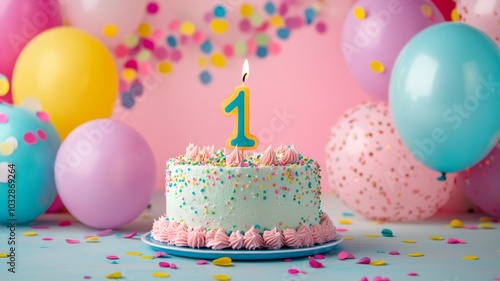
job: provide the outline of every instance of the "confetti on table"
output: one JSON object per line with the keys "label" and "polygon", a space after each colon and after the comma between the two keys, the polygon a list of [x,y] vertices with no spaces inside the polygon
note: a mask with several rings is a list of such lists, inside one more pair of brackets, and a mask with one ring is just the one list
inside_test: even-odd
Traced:
{"label": "confetti on table", "polygon": [[406,254],[410,257],[420,257],[424,256],[424,253],[420,252],[413,252]]}
{"label": "confetti on table", "polygon": [[125,252],[125,255],[134,256],[138,256],[142,255],[142,252],[136,251],[129,251]]}
{"label": "confetti on table", "polygon": [[345,235],[344,240],[349,241],[349,240],[353,240],[353,237],[347,236],[346,237]]}
{"label": "confetti on table", "polygon": [[165,278],[170,276],[171,275],[165,272],[152,272],[152,274],[150,274],[154,277],[161,278]]}
{"label": "confetti on table", "polygon": [[86,275],[82,278],[87,279],[91,279],[92,277],[88,275]]}
{"label": "confetti on table", "polygon": [[213,277],[211,278],[213,278],[220,281],[226,281],[230,280],[230,276],[225,274],[215,274],[211,276]]}
{"label": "confetti on table", "polygon": [[370,265],[375,266],[381,266],[386,264],[384,260],[378,260],[370,262]]}
{"label": "confetti on table", "polygon": [[54,239],[50,237],[43,237],[42,240],[45,241],[51,241]]}
{"label": "confetti on table", "polygon": [[159,251],[160,252],[156,252],[154,256],[156,258],[158,258],[163,257],[169,255],[165,252]]}
{"label": "confetti on table", "polygon": [[464,240],[460,240],[455,238],[448,238],[447,240],[447,244],[464,244],[465,242]]}
{"label": "confetti on table", "polygon": [[35,229],[48,229],[51,227],[44,225],[33,225],[31,226],[30,227],[30,228]]}
{"label": "confetti on table", "polygon": [[405,243],[409,243],[412,244],[417,242],[415,241],[416,240],[406,239],[401,241]]}
{"label": "confetti on table", "polygon": [[7,253],[0,253],[0,258],[5,258],[9,256]]}
{"label": "confetti on table", "polygon": [[381,231],[382,236],[387,237],[393,237],[394,235],[393,236],[393,231],[389,229],[385,228]]}
{"label": "confetti on table", "polygon": [[159,262],[159,266],[162,267],[166,267],[166,268],[170,267],[170,263],[166,262]]}
{"label": "confetti on table", "polygon": [[444,240],[444,238],[440,236],[438,236],[430,235],[429,237],[431,240],[440,241]]}
{"label": "confetti on table", "polygon": [[23,232],[22,235],[25,236],[36,236],[38,235],[37,232],[31,231],[27,231],[29,232]]}
{"label": "confetti on table", "polygon": [[469,230],[473,229],[477,229],[478,228],[477,225],[464,225],[463,228]]}
{"label": "confetti on table", "polygon": [[324,255],[320,254],[316,254],[315,253],[314,258],[319,259],[325,259]]}
{"label": "confetti on table", "polygon": [[204,265],[209,263],[205,260],[199,260],[195,263],[198,265]]}
{"label": "confetti on table", "polygon": [[355,215],[354,214],[350,212],[342,212],[342,216],[350,217]]}
{"label": "confetti on table", "polygon": [[407,275],[410,276],[418,276],[418,273],[414,272],[408,272]]}
{"label": "confetti on table", "polygon": [[144,255],[146,256],[140,256],[140,259],[145,260],[149,260],[154,259],[154,256]]}
{"label": "confetti on table", "polygon": [[480,217],[479,220],[481,222],[491,222],[492,221],[491,218],[487,217]]}
{"label": "confetti on table", "polygon": [[467,256],[463,256],[463,260],[475,260],[479,259],[478,256],[470,255],[465,255]]}
{"label": "confetti on table", "polygon": [[492,229],[494,228],[492,224],[490,223],[482,223],[478,225],[478,228],[481,229]]}
{"label": "confetti on table", "polygon": [[96,236],[92,236],[87,238],[84,240],[87,242],[99,242],[98,237]]}
{"label": "confetti on table", "polygon": [[371,280],[374,281],[389,281],[391,280],[387,277],[376,276]]}
{"label": "confetti on table", "polygon": [[294,275],[299,273],[299,270],[294,268],[290,268],[289,270],[288,268],[288,273]]}
{"label": "confetti on table", "polygon": [[214,260],[213,259],[213,264],[219,266],[233,266],[232,259],[228,257],[222,257]]}
{"label": "confetti on table", "polygon": [[112,233],[113,230],[111,229],[106,229],[96,234],[97,236],[101,237],[106,236]]}
{"label": "confetti on table", "polygon": [[377,234],[372,234],[368,233],[370,234],[364,234],[365,237],[370,238],[377,238],[381,236]]}
{"label": "confetti on table", "polygon": [[[292,262],[293,260],[289,258],[285,258],[284,260],[283,258],[283,262]],[[499,249],[499,251],[500,251],[500,250]]]}
{"label": "confetti on table", "polygon": [[355,258],[353,254],[345,251],[342,251],[338,253],[338,259],[340,260],[353,259]]}
{"label": "confetti on table", "polygon": [[380,225],[384,224],[384,221],[372,221],[374,222],[370,222],[370,224],[376,225]]}
{"label": "confetti on table", "polygon": [[368,257],[364,257],[360,259],[355,263],[360,264],[369,264],[371,263],[371,259]]}
{"label": "confetti on table", "polygon": [[79,240],[75,239],[65,239],[65,241],[69,244],[79,244],[80,242]]}
{"label": "confetti on table", "polygon": [[457,219],[454,219],[450,222],[449,227],[454,228],[462,228],[463,226],[463,224],[461,220]]}
{"label": "confetti on table", "polygon": [[67,220],[63,220],[64,221],[61,221],[57,224],[62,227],[68,226],[72,226],[70,225],[72,224],[71,221]]}
{"label": "confetti on table", "polygon": [[121,279],[122,277],[122,276],[121,272],[114,272],[110,273],[104,276],[107,278],[110,279]]}
{"label": "confetti on table", "polygon": [[346,224],[350,224],[352,223],[350,219],[339,219],[339,223],[341,224],[348,225]]}
{"label": "confetti on table", "polygon": [[115,255],[108,255],[106,258],[110,260],[115,260],[119,259],[119,257]]}
{"label": "confetti on table", "polygon": [[345,228],[344,228],[337,228],[336,231],[339,232],[345,232],[349,230]]}
{"label": "confetti on table", "polygon": [[137,233],[138,232],[134,232],[121,236],[124,238],[128,239],[134,237]]}
{"label": "confetti on table", "polygon": [[397,255],[401,254],[397,251],[393,250],[394,251],[389,251],[388,254],[391,255]]}
{"label": "confetti on table", "polygon": [[177,269],[177,267],[175,263],[171,263],[170,266],[171,269]]}
{"label": "confetti on table", "polygon": [[316,261],[313,257],[309,256],[309,265],[313,268],[322,268],[323,266],[324,265],[320,262]]}

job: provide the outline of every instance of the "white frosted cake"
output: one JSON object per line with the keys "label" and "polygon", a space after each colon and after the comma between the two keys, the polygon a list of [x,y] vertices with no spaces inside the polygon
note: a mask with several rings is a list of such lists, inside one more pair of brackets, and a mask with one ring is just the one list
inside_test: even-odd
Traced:
{"label": "white frosted cake", "polygon": [[252,250],[261,248],[274,249],[285,247],[295,248],[312,246],[333,240],[336,234],[334,226],[328,216],[321,211],[320,167],[317,162],[302,155],[292,146],[281,146],[274,150],[270,147],[260,153],[244,153],[236,148],[227,156],[223,149],[215,151],[213,147],[199,148],[191,144],[186,150],[186,154],[168,160],[166,166],[166,214],[153,223],[152,238],[158,241],[174,245],[201,248],[223,249],[227,248]]}

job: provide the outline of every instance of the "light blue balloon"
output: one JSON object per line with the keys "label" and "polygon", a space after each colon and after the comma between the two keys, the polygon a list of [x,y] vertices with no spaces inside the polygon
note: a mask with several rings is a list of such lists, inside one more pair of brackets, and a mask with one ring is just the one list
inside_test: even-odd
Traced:
{"label": "light blue balloon", "polygon": [[494,42],[480,30],[462,23],[440,23],[423,30],[412,38],[403,49],[396,60],[390,80],[389,95],[390,108],[396,128],[404,144],[417,160],[436,171],[445,172],[453,172],[463,170],[474,165],[486,156],[498,142],[500,135],[500,51]]}
{"label": "light blue balloon", "polygon": [[23,224],[31,221],[47,210],[56,196],[56,189],[54,175],[54,167],[55,159],[60,143],[59,135],[51,123],[46,120],[42,114],[37,115],[23,108],[0,103],[0,223],[7,224],[14,222],[18,224]]}

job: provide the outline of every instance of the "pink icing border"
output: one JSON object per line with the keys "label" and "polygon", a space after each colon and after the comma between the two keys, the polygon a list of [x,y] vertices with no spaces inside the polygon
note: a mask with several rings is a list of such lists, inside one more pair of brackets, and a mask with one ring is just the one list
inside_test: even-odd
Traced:
{"label": "pink icing border", "polygon": [[310,226],[303,225],[295,229],[287,229],[280,231],[275,228],[260,234],[253,227],[244,234],[237,232],[233,232],[229,237],[225,232],[220,229],[207,231],[199,227],[195,229],[189,228],[183,223],[171,222],[167,221],[165,216],[161,216],[158,220],[155,220],[151,233],[152,238],[160,242],[178,246],[185,246],[193,248],[210,248],[215,250],[219,250],[228,248],[253,250],[262,248],[273,249],[278,249],[286,246],[292,248],[308,247],[317,244],[322,244],[334,240],[336,236],[336,229],[332,222],[327,214],[322,214],[320,223]]}

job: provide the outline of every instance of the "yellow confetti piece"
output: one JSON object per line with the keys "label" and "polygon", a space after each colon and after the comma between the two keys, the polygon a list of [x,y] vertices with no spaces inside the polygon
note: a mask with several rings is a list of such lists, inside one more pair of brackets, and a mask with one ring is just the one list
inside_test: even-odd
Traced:
{"label": "yellow confetti piece", "polygon": [[344,237],[344,240],[353,240],[353,237],[346,237],[348,236]]}
{"label": "yellow confetti piece", "polygon": [[225,66],[225,64],[226,64],[224,55],[220,53],[214,53],[211,57],[211,62],[214,66],[219,67],[221,68]]}
{"label": "yellow confetti piece", "polygon": [[137,30],[138,35],[143,38],[145,38],[149,37],[152,31],[152,29],[150,25],[146,23],[141,23],[143,24],[140,24]]}
{"label": "yellow confetti piece", "polygon": [[122,278],[122,274],[119,272],[114,272],[107,274],[105,277],[109,279],[120,279]]}
{"label": "yellow confetti piece", "polygon": [[381,266],[386,264],[384,260],[378,260],[370,262],[370,265],[375,266]]}
{"label": "yellow confetti piece", "polygon": [[8,142],[2,142],[4,143],[0,143],[0,155],[4,156],[8,156],[12,154],[14,152],[15,148],[15,147],[14,143]]}
{"label": "yellow confetti piece", "polygon": [[142,252],[136,251],[129,251],[124,253],[126,254],[124,255],[135,256],[141,256],[142,254]]}
{"label": "yellow confetti piece", "polygon": [[89,242],[99,242],[99,240],[97,236],[94,236],[90,237],[86,238],[86,240],[84,241]]}
{"label": "yellow confetti piece", "polygon": [[499,249],[496,251],[500,253],[500,249]]}
{"label": "yellow confetti piece", "polygon": [[245,4],[241,6],[240,11],[242,17],[248,18],[253,12],[253,7],[249,4]]}
{"label": "yellow confetti piece", "polygon": [[112,24],[108,24],[103,27],[103,33],[106,37],[111,38],[116,36],[118,32],[118,27],[116,25]]}
{"label": "yellow confetti piece", "polygon": [[384,221],[374,221],[369,223],[373,224],[371,225],[380,225],[384,224]]}
{"label": "yellow confetti piece", "polygon": [[226,281],[230,280],[230,276],[225,274],[214,274],[216,275],[212,275],[212,279],[213,278],[220,281]]}
{"label": "yellow confetti piece", "polygon": [[179,30],[182,35],[190,36],[194,34],[196,30],[196,28],[195,26],[192,22],[188,21],[183,21],[180,26],[179,29]]}
{"label": "yellow confetti piece", "polygon": [[428,18],[431,18],[432,16],[432,8],[427,4],[423,4],[421,7],[421,11],[424,16]]}
{"label": "yellow confetti piece", "polygon": [[222,19],[219,19],[215,18],[217,19],[212,19],[210,23],[210,27],[213,32],[217,34],[222,34],[226,32],[228,28],[228,22]]}
{"label": "yellow confetti piece", "polygon": [[428,237],[432,240],[439,241],[444,240],[444,238],[440,236],[437,236],[431,235]]}
{"label": "yellow confetti piece", "polygon": [[0,82],[0,96],[3,96],[7,94],[10,88],[10,84],[8,80],[6,79],[1,79]]}
{"label": "yellow confetti piece", "polygon": [[164,62],[160,62],[158,65],[158,70],[160,73],[165,75],[170,73],[172,70],[172,66],[169,62],[165,61]]}
{"label": "yellow confetti piece", "polygon": [[463,225],[462,221],[457,219],[453,219],[450,223],[449,226],[453,228],[462,228],[463,226]]}
{"label": "yellow confetti piece", "polygon": [[154,259],[154,256],[141,256],[140,259],[145,260],[149,260]]}
{"label": "yellow confetti piece", "polygon": [[270,23],[271,27],[278,28],[282,27],[284,25],[284,21],[283,18],[278,15],[273,15],[269,20],[269,25]]}
{"label": "yellow confetti piece", "polygon": [[7,253],[0,253],[0,258],[5,258],[9,256]]}
{"label": "yellow confetti piece", "polygon": [[377,234],[376,234],[364,234],[365,237],[370,238],[377,238],[381,236]]}
{"label": "yellow confetti piece", "polygon": [[214,260],[213,259],[213,263],[214,265],[223,266],[233,266],[232,259],[228,257],[222,257]]}
{"label": "yellow confetti piece", "polygon": [[481,222],[491,222],[491,218],[487,217],[480,217],[479,220]]}
{"label": "yellow confetti piece", "polygon": [[362,7],[358,6],[354,8],[353,13],[355,18],[360,21],[365,19],[366,17],[366,13],[364,9]]}
{"label": "yellow confetti piece", "polygon": [[166,278],[170,276],[171,275],[165,272],[152,272],[152,274],[150,274],[154,277],[161,278]]}
{"label": "yellow confetti piece", "polygon": [[459,21],[459,14],[456,8],[454,8],[451,12],[451,19],[454,23],[455,22]]}
{"label": "yellow confetti piece", "polygon": [[420,257],[424,256],[424,253],[420,252],[414,252],[406,254],[410,257]]}
{"label": "yellow confetti piece", "polygon": [[27,232],[23,232],[22,235],[25,236],[37,236],[37,232],[31,231]]}
{"label": "yellow confetti piece", "polygon": [[409,243],[412,244],[417,242],[415,241],[416,240],[406,239],[401,241],[405,243]]}
{"label": "yellow confetti piece", "polygon": [[479,225],[478,223],[478,228],[483,229],[492,229],[494,228],[492,224],[490,223],[480,223]]}
{"label": "yellow confetti piece", "polygon": [[350,219],[339,219],[339,223],[341,224],[348,225],[346,224],[350,224],[352,223]]}
{"label": "yellow confetti piece", "polygon": [[122,77],[126,82],[130,82],[134,80],[135,79],[137,74],[135,69],[131,68],[124,68],[122,72]]}
{"label": "yellow confetti piece", "polygon": [[479,259],[478,256],[470,255],[465,255],[467,256],[463,256],[463,260],[475,260]]}
{"label": "yellow confetti piece", "polygon": [[370,67],[372,71],[378,74],[384,73],[385,71],[385,67],[381,62],[377,60],[374,60],[370,62]]}

